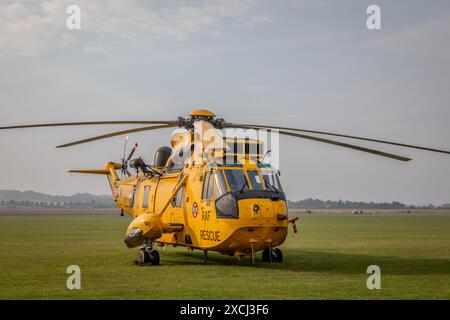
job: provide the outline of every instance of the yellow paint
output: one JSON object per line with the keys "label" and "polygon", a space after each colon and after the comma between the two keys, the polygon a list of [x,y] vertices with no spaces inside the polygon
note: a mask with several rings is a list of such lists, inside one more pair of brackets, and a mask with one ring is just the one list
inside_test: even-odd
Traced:
{"label": "yellow paint", "polygon": [[212,112],[208,110],[204,109],[198,109],[193,111],[188,115],[192,116],[196,116],[211,117],[215,117],[215,114]]}

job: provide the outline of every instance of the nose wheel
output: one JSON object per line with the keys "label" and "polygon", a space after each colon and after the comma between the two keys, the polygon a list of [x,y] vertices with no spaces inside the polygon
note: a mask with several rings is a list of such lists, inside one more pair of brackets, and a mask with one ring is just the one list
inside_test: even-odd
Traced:
{"label": "nose wheel", "polygon": [[271,263],[275,262],[280,263],[283,261],[283,255],[281,249],[277,248],[267,248],[263,250],[262,257],[262,261],[267,263]]}
{"label": "nose wheel", "polygon": [[137,265],[142,266],[159,265],[160,263],[160,258],[159,253],[157,250],[153,249],[153,242],[149,242],[140,247],[138,255],[138,260],[134,262]]}
{"label": "nose wheel", "polygon": [[159,251],[155,250],[148,251],[144,249],[140,249],[139,252],[137,264],[141,266],[159,265],[160,264],[160,260]]}

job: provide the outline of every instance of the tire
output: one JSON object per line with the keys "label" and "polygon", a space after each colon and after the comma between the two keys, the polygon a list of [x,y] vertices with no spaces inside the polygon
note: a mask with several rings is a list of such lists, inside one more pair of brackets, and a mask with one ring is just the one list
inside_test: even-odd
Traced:
{"label": "tire", "polygon": [[270,257],[270,252],[268,248],[267,248],[263,250],[262,255],[262,262],[269,263],[271,262]]}
{"label": "tire", "polygon": [[156,250],[152,250],[149,254],[148,252],[149,258],[149,260],[152,265],[159,265],[160,263],[160,259],[159,252]]}
{"label": "tire", "polygon": [[139,264],[146,264],[150,263],[150,257],[149,253],[145,250],[140,248],[138,256],[138,260]]}
{"label": "tire", "polygon": [[283,259],[283,255],[281,249],[277,248],[276,247],[273,251],[273,256],[272,261],[279,263],[282,263]]}
{"label": "tire", "polygon": [[268,249],[270,248],[267,248],[263,250],[262,257],[262,262],[270,263],[270,262],[274,263],[273,262],[281,263],[283,260],[283,256],[282,251],[278,248],[271,248],[271,250]]}

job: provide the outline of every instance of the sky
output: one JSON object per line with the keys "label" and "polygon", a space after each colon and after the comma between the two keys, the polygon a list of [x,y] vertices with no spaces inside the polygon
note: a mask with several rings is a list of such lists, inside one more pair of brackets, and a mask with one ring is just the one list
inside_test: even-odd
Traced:
{"label": "sky", "polygon": [[[279,0],[194,1],[70,0],[17,1],[1,0],[0,5],[0,125],[74,121],[115,120],[172,120],[200,107],[209,109],[228,121],[280,125],[372,137],[446,149],[450,149],[450,1],[378,0]],[[310,197],[331,200],[400,201],[412,204],[450,203],[450,156],[403,148],[343,140],[413,158],[411,162],[405,163],[315,142],[286,137],[280,141],[280,168],[283,187],[291,201]],[[66,195],[81,192],[100,194],[110,193],[105,177],[68,174],[67,169],[102,168],[105,161],[120,161],[123,147],[123,136],[66,149],[55,149],[58,144],[133,126],[102,126],[0,131],[0,189],[33,190],[46,193]],[[169,144],[170,129],[130,135],[130,141],[139,143],[139,155],[151,162],[156,148]],[[377,4],[381,10],[381,30],[369,30],[366,25],[368,5]],[[81,30],[69,30],[66,26],[68,5],[78,5],[81,10]]]}

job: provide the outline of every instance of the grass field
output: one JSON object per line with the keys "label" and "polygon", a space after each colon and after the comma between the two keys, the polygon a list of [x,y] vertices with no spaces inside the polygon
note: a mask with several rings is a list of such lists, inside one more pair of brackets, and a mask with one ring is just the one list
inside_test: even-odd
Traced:
{"label": "grass field", "polygon": [[[282,247],[285,263],[269,265],[260,263],[260,254],[255,265],[249,259],[240,261],[211,252],[208,265],[203,265],[201,252],[189,252],[182,248],[167,248],[161,251],[161,265],[154,267],[138,267],[133,264],[137,250],[126,248],[122,241],[129,218],[115,215],[45,215],[27,216],[0,215],[0,299],[7,299],[182,299],[425,299],[450,299],[450,215],[425,216],[383,215],[370,216],[334,215],[302,215],[299,234],[290,234],[286,243]],[[79,265],[82,273],[82,290],[68,290],[66,286],[66,267],[73,264]],[[380,266],[382,274],[381,281],[381,290],[367,290],[367,267],[374,264]]]}

